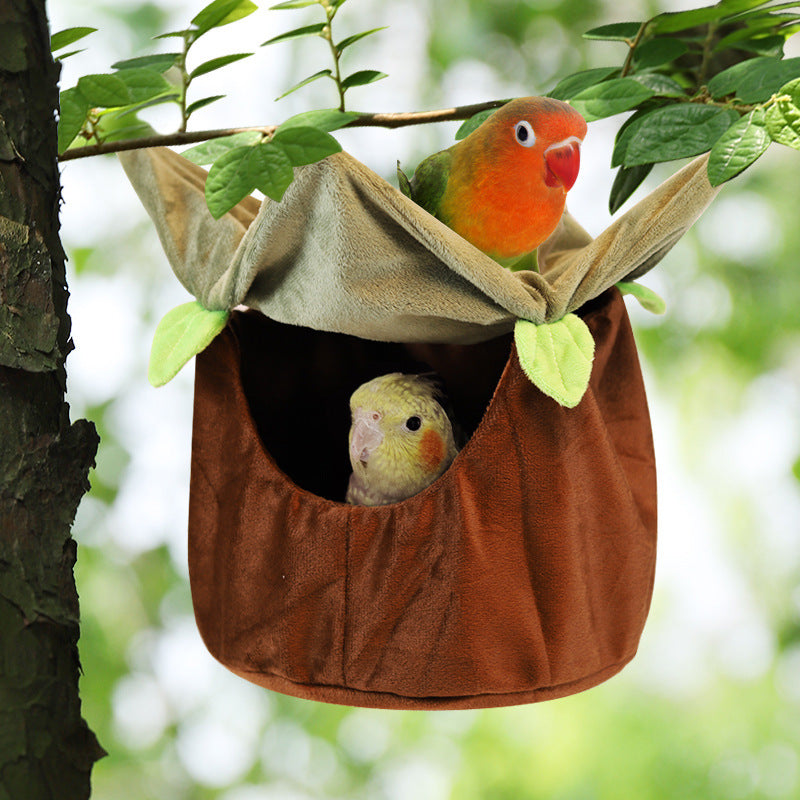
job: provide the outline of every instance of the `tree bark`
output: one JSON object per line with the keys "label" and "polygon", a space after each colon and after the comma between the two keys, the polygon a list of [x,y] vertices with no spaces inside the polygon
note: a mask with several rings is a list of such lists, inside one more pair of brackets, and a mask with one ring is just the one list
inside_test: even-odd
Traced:
{"label": "tree bark", "polygon": [[60,202],[55,111],[58,100],[58,68],[51,58],[44,0],[4,0],[0,6],[0,800],[78,799],[90,796],[90,767],[104,753],[81,716],[78,682],[80,670],[77,647],[79,632],[78,600],[73,574],[76,546],[69,533],[79,500],[88,488],[88,471],[93,463],[98,441],[93,425],[83,419],[71,425],[65,397],[65,357],[71,348],[64,256],[59,236],[58,207]]}

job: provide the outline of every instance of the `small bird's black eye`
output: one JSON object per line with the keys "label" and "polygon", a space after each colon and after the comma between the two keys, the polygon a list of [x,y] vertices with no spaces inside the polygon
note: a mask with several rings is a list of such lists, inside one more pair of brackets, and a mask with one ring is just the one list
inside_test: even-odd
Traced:
{"label": "small bird's black eye", "polygon": [[525,120],[521,120],[516,123],[515,128],[515,136],[518,143],[525,147],[532,147],[536,141],[536,136],[530,123]]}
{"label": "small bird's black eye", "polygon": [[420,429],[421,425],[421,420],[419,416],[412,416],[407,419],[405,425],[408,430],[412,431],[416,431]]}

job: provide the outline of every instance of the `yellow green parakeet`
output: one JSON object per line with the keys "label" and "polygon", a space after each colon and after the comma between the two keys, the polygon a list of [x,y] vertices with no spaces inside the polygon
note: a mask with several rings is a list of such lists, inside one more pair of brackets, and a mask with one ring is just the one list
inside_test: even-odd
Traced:
{"label": "yellow green parakeet", "polygon": [[421,162],[409,183],[400,172],[401,188],[416,202],[479,249],[502,264],[510,266],[537,248],[555,229],[564,211],[566,195],[576,181],[580,164],[580,147],[587,131],[586,122],[578,112],[562,101],[543,97],[528,97],[514,100],[501,107],[468,136],[448,149],[435,153]]}
{"label": "yellow green parakeet", "polygon": [[428,376],[391,373],[376,378],[362,385],[352,394],[350,402],[352,421],[349,437],[349,449],[352,471],[346,495],[346,502],[357,505],[382,505],[403,500],[423,490],[445,471],[457,454],[451,422],[439,400],[440,395],[437,383]]}

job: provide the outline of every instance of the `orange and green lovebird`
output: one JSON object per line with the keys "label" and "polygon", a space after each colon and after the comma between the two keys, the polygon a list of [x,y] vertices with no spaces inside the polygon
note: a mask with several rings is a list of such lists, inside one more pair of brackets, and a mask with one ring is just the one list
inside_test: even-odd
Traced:
{"label": "orange and green lovebird", "polygon": [[410,183],[401,175],[401,187],[416,202],[479,249],[505,266],[511,266],[538,247],[555,229],[564,211],[566,195],[576,181],[580,164],[580,147],[587,131],[586,122],[578,112],[562,101],[543,97],[527,97],[511,101],[496,111],[466,138],[447,149],[431,155],[419,164]]}
{"label": "orange and green lovebird", "polygon": [[349,438],[350,461],[352,470],[345,501],[355,505],[375,506],[401,501],[425,489],[448,468],[457,453],[451,422],[439,400],[441,396],[436,382],[426,375],[405,375],[401,373],[392,373],[375,378],[362,385],[352,394],[350,402],[352,422]]}

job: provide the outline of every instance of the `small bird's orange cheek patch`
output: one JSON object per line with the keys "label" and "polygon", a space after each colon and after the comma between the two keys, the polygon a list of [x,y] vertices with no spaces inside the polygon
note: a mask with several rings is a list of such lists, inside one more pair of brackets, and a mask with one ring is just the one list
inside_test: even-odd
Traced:
{"label": "small bird's orange cheek patch", "polygon": [[422,463],[427,470],[431,472],[435,471],[441,463],[445,455],[445,444],[440,435],[435,430],[429,429],[423,433],[420,441],[419,452]]}

